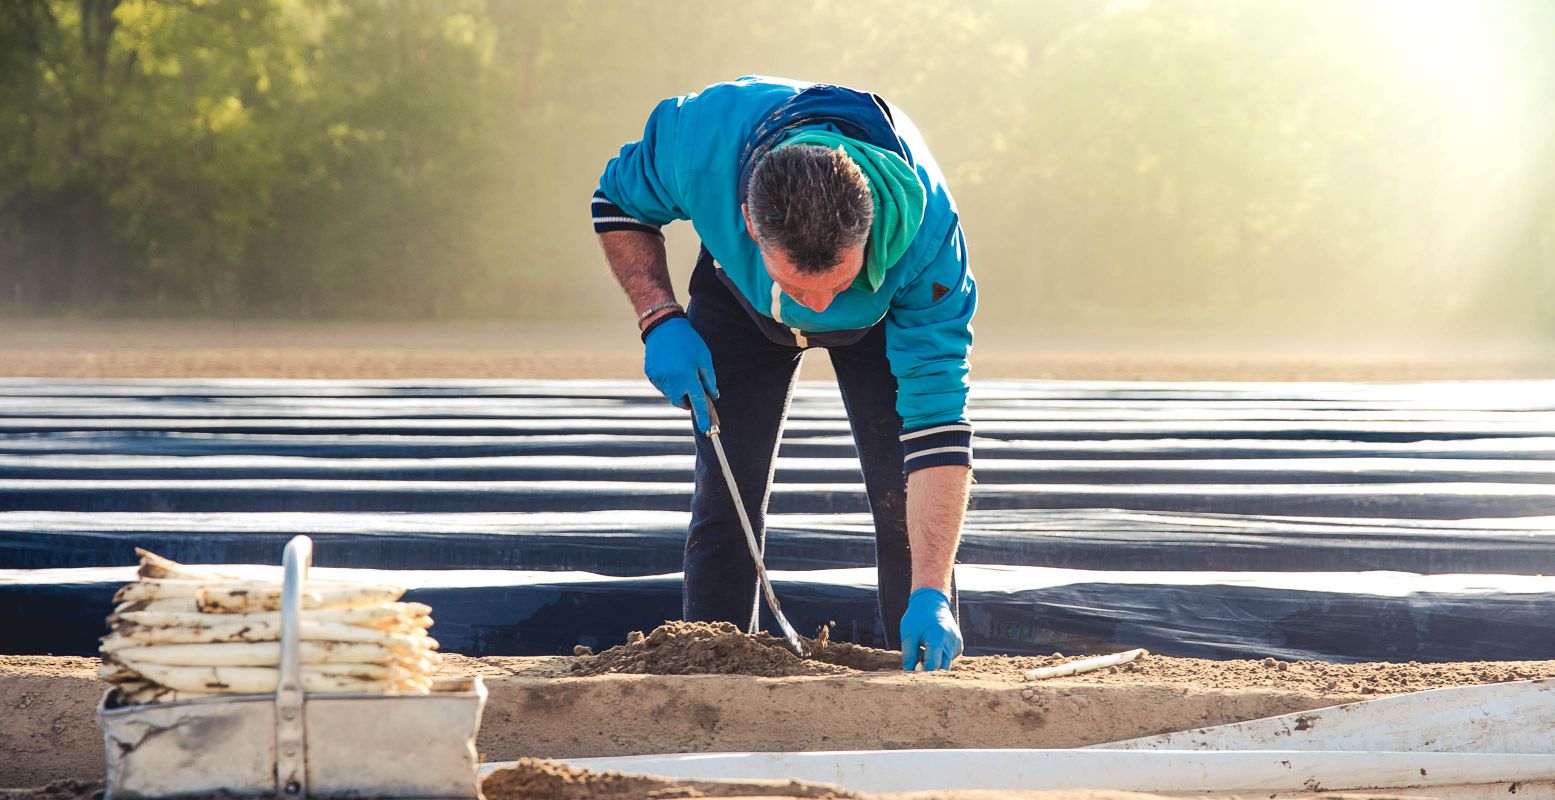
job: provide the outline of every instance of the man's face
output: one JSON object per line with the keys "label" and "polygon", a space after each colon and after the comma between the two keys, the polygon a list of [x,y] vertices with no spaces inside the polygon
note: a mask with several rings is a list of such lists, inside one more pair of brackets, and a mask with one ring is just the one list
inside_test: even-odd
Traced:
{"label": "man's face", "polygon": [[[822,312],[830,305],[837,295],[849,288],[861,270],[864,258],[864,246],[843,249],[840,262],[823,273],[807,273],[799,271],[782,251],[762,249],[761,251],[768,274],[784,293],[802,305],[817,312]],[[757,240],[747,212],[745,218],[748,232],[752,239]]]}

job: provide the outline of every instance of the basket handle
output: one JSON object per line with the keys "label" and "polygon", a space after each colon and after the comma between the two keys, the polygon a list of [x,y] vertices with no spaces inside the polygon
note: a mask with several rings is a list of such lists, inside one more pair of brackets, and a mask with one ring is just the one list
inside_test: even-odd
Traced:
{"label": "basket handle", "polygon": [[280,651],[279,676],[276,694],[276,796],[285,800],[303,800],[307,794],[306,747],[300,655],[300,628],[303,584],[307,577],[313,554],[313,543],[309,537],[300,535],[289,540],[283,552],[283,580],[280,615]]}

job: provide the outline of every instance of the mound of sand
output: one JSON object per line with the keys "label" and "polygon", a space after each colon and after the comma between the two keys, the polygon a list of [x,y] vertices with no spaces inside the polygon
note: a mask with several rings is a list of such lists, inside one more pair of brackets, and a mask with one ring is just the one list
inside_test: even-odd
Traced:
{"label": "mound of sand", "polygon": [[[1165,657],[1153,654],[1126,665],[1061,680],[1100,684],[1162,684],[1204,689],[1266,689],[1334,694],[1394,694],[1442,687],[1555,677],[1555,661],[1539,662],[1374,663],[1340,664],[1310,661],[1250,660],[1215,660]],[[587,654],[571,659],[570,674],[578,676],[617,674],[690,675],[719,674],[770,677],[818,676],[900,671],[899,653],[829,640],[824,631],[818,639],[804,638],[811,655],[803,660],[794,654],[783,639],[766,633],[746,634],[732,624],[671,621],[646,634],[631,632],[626,643],[597,654]],[[1085,657],[1055,653],[1049,656],[983,656],[958,658],[951,672],[935,673],[937,679],[1022,681],[1025,669],[1055,666]]]}
{"label": "mound of sand", "polygon": [[767,633],[747,634],[732,624],[671,621],[646,634],[632,631],[626,643],[595,655],[580,656],[572,665],[572,672],[581,676],[612,674],[734,674],[768,677],[835,675],[854,672],[900,670],[899,654],[847,643],[830,642],[824,633],[818,639],[804,639],[811,655],[803,660],[792,652],[785,640]]}

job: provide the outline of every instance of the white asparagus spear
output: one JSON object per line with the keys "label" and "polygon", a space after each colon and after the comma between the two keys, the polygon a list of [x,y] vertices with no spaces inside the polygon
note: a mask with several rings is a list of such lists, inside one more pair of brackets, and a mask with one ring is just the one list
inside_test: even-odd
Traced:
{"label": "white asparagus spear", "polygon": [[[170,598],[151,601],[120,602],[107,617],[107,625],[114,626],[133,613],[175,613],[179,615],[190,615],[190,619],[229,619],[233,621],[267,613],[274,619],[281,619],[277,612],[204,612],[195,598]],[[361,624],[358,620],[343,613],[374,609],[372,604],[344,610],[340,607],[324,607],[318,610],[308,606],[303,611],[303,619],[325,619],[342,623]],[[412,616],[405,621],[412,626],[431,627],[435,620],[428,616]]]}
{"label": "white asparagus spear", "polygon": [[[313,674],[365,681],[398,681],[413,677],[408,670],[384,664],[346,663],[309,663],[302,665],[303,675]],[[160,683],[158,674],[168,670],[214,670],[225,674],[229,670],[240,676],[244,670],[267,670],[274,672],[275,668],[262,665],[233,664],[229,665],[173,665],[139,661],[125,658],[120,653],[117,658],[129,668]],[[258,675],[262,673],[254,672],[247,674]]]}
{"label": "white asparagus spear", "polygon": [[215,693],[203,692],[180,692],[154,684],[142,682],[138,684],[120,684],[119,702],[124,705],[140,705],[158,703],[168,703],[211,696]]}
{"label": "white asparagus spear", "polygon": [[113,624],[119,617],[126,613],[141,612],[163,612],[200,613],[195,598],[191,597],[174,598],[152,601],[138,601],[120,602],[108,618],[109,623]]}
{"label": "white asparagus spear", "polygon": [[151,685],[137,691],[125,694],[120,700],[120,704],[127,705],[142,705],[175,704],[181,700],[192,700],[198,697],[209,697],[215,695],[209,691],[175,691],[164,686]]}
{"label": "white asparagus spear", "polygon": [[135,552],[141,557],[141,562],[137,575],[142,578],[165,579],[186,579],[214,581],[241,580],[238,577],[205,567],[191,567],[157,555],[141,548],[136,548]]}
{"label": "white asparagus spear", "polygon": [[[182,692],[260,693],[276,691],[279,669],[264,667],[197,667],[144,664],[139,667],[145,677],[162,686]],[[304,666],[301,673],[304,692],[312,693],[335,692],[381,692],[391,690],[399,681],[368,679],[323,673],[309,666]]]}
{"label": "white asparagus spear", "polygon": [[353,678],[364,680],[398,682],[412,679],[415,677],[410,670],[394,665],[355,663],[322,663],[302,666],[304,670],[312,670],[324,675]]}
{"label": "white asparagus spear", "polygon": [[[112,635],[103,639],[98,650],[103,657],[108,658],[126,650],[147,648],[161,651],[170,648],[208,648],[243,645],[277,645],[276,641],[255,643],[242,641],[228,642],[176,642],[154,641],[143,638]],[[341,644],[350,647],[364,644],[374,648],[372,652],[387,651],[389,655],[388,659],[374,659],[384,661],[413,662],[419,659],[439,660],[438,654],[426,641],[401,639],[370,642],[346,642]],[[158,663],[191,666],[221,666],[227,659],[221,655],[196,653],[191,656],[174,651],[169,653],[151,657]],[[178,663],[181,661],[202,661],[207,663]],[[312,640],[321,643],[329,643],[333,640]],[[249,663],[240,665],[269,665]],[[268,653],[263,658],[272,658]]]}
{"label": "white asparagus spear", "polygon": [[[249,598],[246,602],[262,601],[269,598],[279,598],[282,587],[280,583],[248,580],[216,580],[142,579],[121,587],[114,596],[115,602],[148,601],[183,597],[200,597],[202,592],[229,598]],[[308,581],[304,586],[304,595],[317,595],[325,602],[351,602],[352,606],[371,604],[362,600],[370,599],[370,603],[397,601],[404,592],[403,588],[389,586],[325,581]]]}
{"label": "white asparagus spear", "polygon": [[1083,659],[1055,666],[1032,669],[1023,673],[1027,680],[1040,680],[1079,674],[1128,663],[1143,655],[1147,655],[1148,651],[1144,649],[1135,649],[1119,653]]}
{"label": "white asparagus spear", "polygon": [[[143,680],[134,680],[118,684],[118,703],[125,705],[134,705],[156,703],[167,703],[198,698],[217,696],[224,693],[218,692],[202,692],[180,691]],[[430,692],[430,679],[418,679],[414,678],[385,683],[388,688],[384,692],[416,694],[425,694]]]}
{"label": "white asparagus spear", "polygon": [[[429,606],[419,603],[386,603],[382,605],[357,608],[323,609],[309,609],[304,613],[307,619],[376,627],[403,625],[429,627],[433,622],[429,615],[431,610]],[[279,622],[279,611],[266,612],[211,614],[196,612],[156,611],[135,611],[117,615],[124,621],[151,627],[240,623]]]}
{"label": "white asparagus spear", "polygon": [[[203,612],[241,612],[274,611],[280,609],[281,599],[280,587],[267,585],[250,588],[222,585],[200,587],[195,594],[197,608]],[[302,608],[353,608],[398,601],[406,591],[399,587],[376,585],[357,585],[315,589],[310,585],[302,594]]]}
{"label": "white asparagus spear", "polygon": [[[281,601],[271,601],[266,604],[274,605],[274,609],[227,609],[213,605],[203,605],[190,595],[190,598],[162,598],[149,601],[128,601],[118,602],[106,622],[113,625],[126,613],[148,612],[157,613],[236,613],[254,613],[278,609]],[[360,607],[371,607],[376,604],[365,604],[359,599],[341,599],[330,596],[323,598],[306,590],[303,594],[303,609],[313,612],[319,609],[329,613],[335,610],[354,610]]]}
{"label": "white asparagus spear", "polygon": [[178,597],[194,597],[196,589],[207,584],[202,581],[167,579],[143,579],[123,585],[114,595],[114,602],[131,602]]}
{"label": "white asparagus spear", "polygon": [[[115,601],[130,601],[164,599],[179,597],[195,597],[201,588],[220,588],[262,594],[280,593],[281,586],[279,582],[232,578],[196,579],[141,579],[123,586],[115,593]],[[348,589],[360,587],[366,584],[310,580],[304,586],[305,592],[325,589]]]}
{"label": "white asparagus spear", "polygon": [[[278,628],[279,622],[273,614],[267,621],[258,615],[235,615],[205,614],[197,615],[200,619],[177,624],[160,621],[159,616],[141,617],[139,612],[132,612],[116,620],[112,626],[113,630],[161,630],[168,629],[191,630],[226,629],[248,627],[257,629],[270,630]],[[345,626],[373,633],[421,634],[431,628],[427,618],[400,620],[386,619],[375,625],[364,625],[340,621],[334,618],[319,618],[307,612],[302,621],[334,626]]]}
{"label": "white asparagus spear", "polygon": [[[375,664],[346,662],[342,663],[318,663],[302,665],[305,671],[316,674],[398,684],[406,682],[430,684],[435,671],[424,669],[425,664],[418,662]],[[275,669],[275,666],[234,664],[230,665],[174,665],[132,661],[121,664],[114,657],[113,666],[120,670],[105,680],[110,683],[120,684],[150,681],[151,676],[162,676],[166,670],[194,670]]]}
{"label": "white asparagus spear", "polygon": [[138,674],[122,664],[108,660],[104,660],[98,665],[97,674],[100,679],[114,683],[121,683],[138,680]]}
{"label": "white asparagus spear", "polygon": [[[103,640],[103,651],[145,644],[204,644],[220,642],[279,642],[280,625],[267,623],[216,625],[201,627],[146,627],[123,623],[109,636]],[[310,641],[331,641],[375,643],[390,647],[437,649],[436,641],[419,630],[412,632],[385,631],[345,624],[302,619],[299,625],[300,639]]]}
{"label": "white asparagus spear", "polygon": [[[401,683],[409,681],[413,683],[430,682],[436,666],[431,660],[423,658],[408,658],[379,663],[353,662],[319,662],[304,664],[304,669],[324,674]],[[146,683],[148,671],[155,675],[160,668],[209,668],[262,667],[274,668],[273,664],[210,664],[200,665],[159,663],[155,658],[136,658],[156,648],[141,648],[122,654],[111,654],[105,657],[99,669],[99,677],[111,683],[124,685]]]}
{"label": "white asparagus spear", "polygon": [[[113,651],[112,655],[124,663],[138,662],[187,666],[277,666],[280,660],[280,642],[236,642],[231,643],[187,644],[160,644],[124,648]],[[393,663],[410,659],[383,645],[370,643],[325,641],[303,641],[298,648],[302,664],[333,663]]]}
{"label": "white asparagus spear", "polygon": [[431,675],[441,663],[441,655],[435,650],[422,649],[411,651],[401,651],[396,654],[397,658],[393,663],[419,673]]}

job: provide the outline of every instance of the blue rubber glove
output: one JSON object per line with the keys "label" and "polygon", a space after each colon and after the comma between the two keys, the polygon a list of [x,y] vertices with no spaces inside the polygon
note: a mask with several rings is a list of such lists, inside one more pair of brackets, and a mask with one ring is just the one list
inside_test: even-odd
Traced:
{"label": "blue rubber glove", "polygon": [[921,658],[924,670],[949,669],[953,660],[963,652],[963,641],[961,633],[953,614],[948,596],[937,589],[925,587],[911,593],[908,607],[902,618],[900,625],[904,670],[913,671]]}
{"label": "blue rubber glove", "polygon": [[718,396],[711,355],[704,341],[685,318],[675,318],[658,325],[647,335],[644,363],[644,372],[653,385],[675,406],[692,409],[697,429],[705,433],[710,425],[706,395]]}

